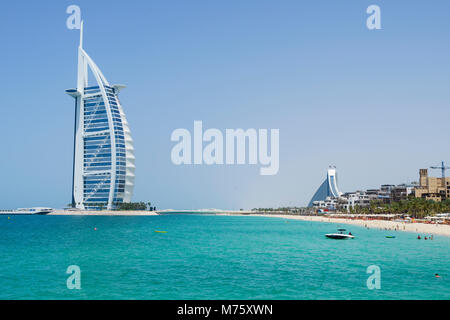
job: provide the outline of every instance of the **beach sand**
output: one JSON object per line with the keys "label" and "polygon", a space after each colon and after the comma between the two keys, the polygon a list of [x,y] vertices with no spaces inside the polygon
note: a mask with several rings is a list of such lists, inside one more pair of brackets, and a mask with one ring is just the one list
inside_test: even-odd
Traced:
{"label": "beach sand", "polygon": [[300,216],[294,215],[272,214],[251,214],[250,216],[271,217],[307,221],[328,222],[332,223],[354,225],[371,229],[389,230],[394,231],[401,231],[412,232],[422,236],[433,235],[440,235],[450,237],[450,225],[417,223],[411,223],[377,220],[358,220],[338,218],[333,218],[322,216]]}

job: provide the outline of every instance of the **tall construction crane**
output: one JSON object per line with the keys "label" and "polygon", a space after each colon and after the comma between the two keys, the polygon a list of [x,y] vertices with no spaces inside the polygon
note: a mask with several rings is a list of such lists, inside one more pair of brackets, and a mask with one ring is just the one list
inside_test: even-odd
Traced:
{"label": "tall construction crane", "polygon": [[444,165],[444,161],[442,161],[441,164],[441,166],[432,166],[429,168],[434,169],[441,169],[442,175],[442,184],[444,188],[445,186],[445,182],[446,184],[445,177],[445,170],[450,169],[450,167]]}

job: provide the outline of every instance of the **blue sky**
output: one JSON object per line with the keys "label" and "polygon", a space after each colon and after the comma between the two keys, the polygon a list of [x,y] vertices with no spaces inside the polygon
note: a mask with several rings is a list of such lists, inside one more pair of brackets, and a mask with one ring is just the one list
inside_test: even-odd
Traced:
{"label": "blue sky", "polygon": [[[79,31],[66,29],[66,7],[72,4],[80,5],[85,26],[84,47],[111,83],[127,84],[121,99],[135,141],[136,167],[135,201],[151,201],[160,208],[224,208],[234,209],[270,206],[305,205],[322,181],[329,163],[337,166],[341,191],[373,188],[385,183],[400,183],[418,180],[418,169],[450,159],[450,151],[446,137],[450,112],[450,2],[443,0],[429,1],[263,1],[179,1],[11,1],[3,4],[0,14],[0,26],[2,70],[0,104],[2,116],[0,207],[7,208],[44,205],[61,208],[70,202],[73,144],[73,101],[63,90],[76,86],[76,65]],[[204,128],[217,128],[224,132],[226,128],[276,128],[280,130],[280,170],[276,176],[259,176],[259,166],[175,166],[170,159],[172,131],[178,128],[193,130],[193,120],[202,120]],[[373,3],[381,7],[382,30],[369,31],[366,27],[366,8]]]}

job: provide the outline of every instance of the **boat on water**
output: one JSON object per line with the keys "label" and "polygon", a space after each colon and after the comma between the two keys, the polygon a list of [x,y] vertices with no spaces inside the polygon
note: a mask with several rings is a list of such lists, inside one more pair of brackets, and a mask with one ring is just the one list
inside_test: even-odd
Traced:
{"label": "boat on water", "polygon": [[338,233],[332,233],[324,235],[328,238],[337,239],[351,239],[355,238],[351,233],[347,234],[345,234],[343,233],[347,230],[345,229],[338,229]]}
{"label": "boat on water", "polygon": [[51,208],[38,207],[35,207],[31,208],[19,208],[15,210],[0,210],[0,215],[45,215],[52,212],[54,210]]}

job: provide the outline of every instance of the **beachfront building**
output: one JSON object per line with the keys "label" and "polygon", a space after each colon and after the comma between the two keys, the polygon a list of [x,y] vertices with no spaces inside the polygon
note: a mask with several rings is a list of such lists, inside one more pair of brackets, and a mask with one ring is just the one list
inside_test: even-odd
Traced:
{"label": "beachfront building", "polygon": [[355,191],[357,192],[347,193],[344,195],[344,199],[346,199],[342,207],[343,211],[350,211],[350,209],[355,207],[357,206],[362,207],[366,207],[370,205],[370,201],[374,198],[373,194],[367,194],[366,192],[362,191]]}
{"label": "beachfront building", "polygon": [[[131,201],[134,185],[135,160],[133,144],[129,127],[118,96],[119,91],[125,87],[121,85],[110,85],[96,64],[83,49],[83,21],[80,32],[80,44],[78,50],[78,65],[77,88],[66,90],[66,93],[75,99],[75,116],[72,203],[72,207],[80,209],[112,209],[120,203]],[[90,69],[94,82],[91,86],[88,81],[88,73]]]}
{"label": "beachfront building", "polygon": [[325,209],[333,211],[333,210],[343,212],[350,212],[352,208],[359,207],[369,207],[372,201],[376,201],[379,203],[390,203],[395,201],[399,201],[407,199],[409,195],[413,194],[414,190],[414,185],[403,184],[399,185],[389,185],[389,189],[385,187],[388,185],[382,185],[380,189],[369,189],[365,191],[359,191],[342,193],[339,197],[328,197],[324,200],[313,202],[312,207],[316,209]]}
{"label": "beachfront building", "polygon": [[428,169],[419,169],[419,176],[420,178],[419,182],[419,186],[414,189],[415,197],[419,198],[423,198],[429,200],[439,201],[447,199],[450,199],[450,177],[439,178],[437,177],[428,177]]}
{"label": "beachfront building", "polygon": [[416,185],[410,184],[400,184],[391,190],[391,194],[390,199],[392,202],[396,202],[404,200],[407,200],[409,196],[414,194],[415,187],[417,187]]}
{"label": "beachfront building", "polygon": [[325,201],[328,198],[339,198],[342,194],[338,188],[337,179],[336,166],[329,166],[326,177],[322,184],[319,187],[311,199],[309,203],[308,207],[313,207],[315,202]]}
{"label": "beachfront building", "polygon": [[445,177],[440,178],[434,177],[428,177],[428,169],[420,169],[420,182],[405,183],[396,185],[390,184],[384,184],[378,189],[369,189],[365,191],[359,191],[342,193],[337,190],[337,182],[336,171],[334,167],[330,167],[327,173],[327,177],[316,192],[308,205],[317,210],[321,209],[331,211],[350,212],[352,208],[359,207],[369,207],[371,203],[380,204],[388,204],[403,201],[414,197],[423,198],[428,200],[441,201],[446,199],[450,199],[450,177]]}
{"label": "beachfront building", "polygon": [[331,197],[327,197],[323,200],[315,200],[311,206],[312,207],[315,209],[324,209],[327,211],[334,211],[337,209],[338,205],[338,198]]}

